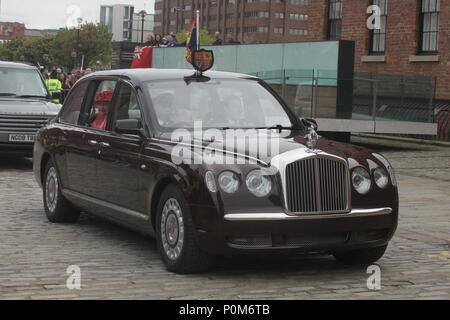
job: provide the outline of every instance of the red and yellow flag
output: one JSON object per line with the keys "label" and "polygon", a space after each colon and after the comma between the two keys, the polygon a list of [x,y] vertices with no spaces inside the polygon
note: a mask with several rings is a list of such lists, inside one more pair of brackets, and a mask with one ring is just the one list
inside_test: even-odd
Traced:
{"label": "red and yellow flag", "polygon": [[197,50],[198,45],[197,42],[197,34],[198,30],[197,26],[197,22],[195,19],[192,25],[188,36],[186,40],[186,51],[185,58],[187,62],[192,63],[191,59],[191,55],[193,51]]}

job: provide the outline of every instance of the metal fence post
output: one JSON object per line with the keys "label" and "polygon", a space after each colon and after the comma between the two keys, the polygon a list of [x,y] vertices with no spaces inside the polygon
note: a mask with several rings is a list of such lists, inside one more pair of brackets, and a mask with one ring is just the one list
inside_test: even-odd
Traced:
{"label": "metal fence post", "polygon": [[372,113],[373,121],[376,121],[376,117],[377,109],[376,111],[377,106],[377,102],[378,86],[378,82],[377,80],[373,80],[372,85],[373,83],[373,100]]}
{"label": "metal fence post", "polygon": [[435,121],[435,116],[433,104],[436,92],[436,77],[434,77],[430,79],[431,90],[430,95],[429,114],[429,121],[430,123],[434,123]]}
{"label": "metal fence post", "polygon": [[317,91],[318,91],[317,87],[318,79],[316,76],[316,70],[313,70],[312,79],[312,84],[311,91],[312,89],[311,96],[311,117],[313,117],[313,118],[317,116],[316,112],[317,102]]}

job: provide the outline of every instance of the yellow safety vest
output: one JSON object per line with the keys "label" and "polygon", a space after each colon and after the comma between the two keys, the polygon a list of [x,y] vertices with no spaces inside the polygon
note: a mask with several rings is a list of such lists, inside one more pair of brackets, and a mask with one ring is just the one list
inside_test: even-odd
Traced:
{"label": "yellow safety vest", "polygon": [[[51,95],[54,92],[60,91],[62,90],[62,86],[61,82],[57,79],[47,79],[46,82],[47,87]],[[60,99],[53,99],[52,102],[59,103],[60,103]]]}

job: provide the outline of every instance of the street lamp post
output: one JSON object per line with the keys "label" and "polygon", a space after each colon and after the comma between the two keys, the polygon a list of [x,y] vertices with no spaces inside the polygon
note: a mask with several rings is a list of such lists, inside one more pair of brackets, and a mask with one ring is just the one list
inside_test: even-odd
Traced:
{"label": "street lamp post", "polygon": [[78,24],[77,29],[77,40],[76,53],[75,64],[75,68],[78,64],[79,51],[80,39],[80,35],[81,25],[83,20],[80,16],[77,20]]}
{"label": "street lamp post", "polygon": [[144,42],[144,29],[145,19],[147,12],[144,10],[143,10],[139,12],[139,16],[140,15],[142,19],[141,36],[141,44],[145,43]]}

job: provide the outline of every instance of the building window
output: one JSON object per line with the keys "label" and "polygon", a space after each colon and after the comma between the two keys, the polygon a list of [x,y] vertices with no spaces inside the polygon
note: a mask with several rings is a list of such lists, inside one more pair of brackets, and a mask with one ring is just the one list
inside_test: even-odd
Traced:
{"label": "building window", "polygon": [[267,26],[259,26],[257,30],[258,32],[263,33],[267,33],[269,29],[268,28]]}
{"label": "building window", "polygon": [[438,40],[439,20],[440,4],[440,0],[422,0],[421,15],[421,24],[419,40],[421,53],[430,53],[432,54],[438,52]]}
{"label": "building window", "polygon": [[299,29],[293,28],[295,29],[289,29],[289,34],[292,35],[308,35],[308,30],[306,29]]}
{"label": "building window", "polygon": [[342,11],[342,0],[329,0],[329,6],[328,11],[329,9],[328,22],[328,39],[331,40],[339,40],[341,36]]}
{"label": "building window", "polygon": [[304,14],[290,14],[290,19],[293,20],[305,21],[308,20],[308,15]]}
{"label": "building window", "polygon": [[308,0],[290,0],[290,3],[296,5],[308,5]]}
{"label": "building window", "polygon": [[373,0],[373,5],[377,5],[381,10],[380,15],[380,29],[374,29],[370,31],[370,54],[383,54],[385,51],[386,28],[387,18],[387,10],[388,0]]}
{"label": "building window", "polygon": [[284,28],[280,27],[276,28],[274,28],[274,33],[277,34],[283,34],[284,32]]}
{"label": "building window", "polygon": [[244,32],[250,33],[257,32],[257,27],[255,26],[246,26],[248,27],[244,27]]}
{"label": "building window", "polygon": [[284,13],[282,12],[275,12],[275,19],[284,19]]}

